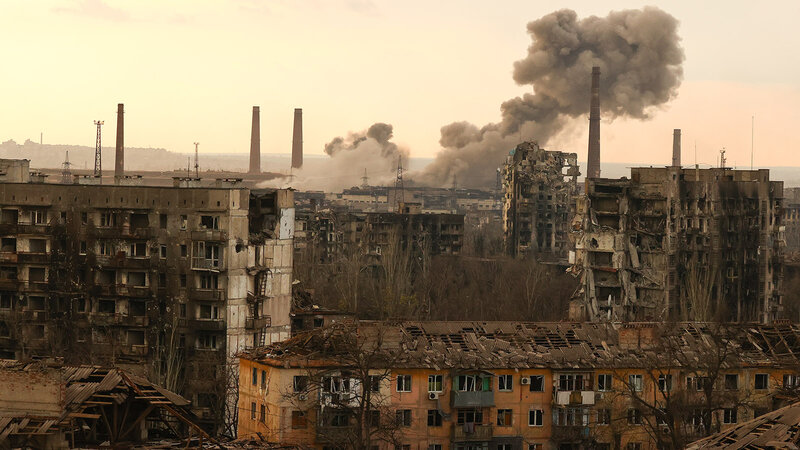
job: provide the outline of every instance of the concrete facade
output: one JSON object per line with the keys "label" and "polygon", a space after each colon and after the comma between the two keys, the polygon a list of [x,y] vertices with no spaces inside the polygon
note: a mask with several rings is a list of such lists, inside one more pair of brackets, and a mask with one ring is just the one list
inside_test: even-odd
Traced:
{"label": "concrete facade", "polygon": [[210,432],[235,429],[235,416],[236,365],[231,364],[233,355],[247,347],[266,344],[289,337],[293,249],[294,215],[292,190],[250,190],[237,187],[199,188],[1,183],[0,194],[0,357],[15,359],[44,356],[62,356],[71,364],[111,364],[139,373],[192,400],[194,410]]}
{"label": "concrete facade", "polygon": [[631,179],[589,179],[586,184],[586,196],[580,199],[575,228],[582,230],[576,245],[576,262],[572,269],[583,277],[583,289],[571,310],[573,319],[606,320],[710,320],[718,316],[728,320],[771,322],[781,315],[782,256],[784,244],[782,182],[770,181],[768,170],[694,169],[675,167],[631,168]]}
{"label": "concrete facade", "polygon": [[505,248],[507,254],[514,256],[535,255],[538,260],[567,262],[572,246],[569,236],[569,225],[575,212],[575,197],[577,193],[577,178],[580,174],[576,154],[556,151],[547,151],[534,142],[523,142],[511,151],[502,170],[502,182],[504,195],[503,212],[503,224]]}

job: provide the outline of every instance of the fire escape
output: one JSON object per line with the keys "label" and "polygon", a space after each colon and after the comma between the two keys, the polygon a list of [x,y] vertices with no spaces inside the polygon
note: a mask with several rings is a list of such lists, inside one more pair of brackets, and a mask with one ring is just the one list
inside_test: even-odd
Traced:
{"label": "fire escape", "polygon": [[262,316],[261,314],[263,303],[269,299],[269,284],[271,280],[272,273],[268,268],[258,265],[251,269],[250,273],[255,275],[254,293],[248,292],[247,300],[248,304],[248,316],[246,320],[245,328],[249,330],[254,330],[255,335],[254,346],[264,346],[266,334],[265,329],[271,325],[271,317],[267,315]]}

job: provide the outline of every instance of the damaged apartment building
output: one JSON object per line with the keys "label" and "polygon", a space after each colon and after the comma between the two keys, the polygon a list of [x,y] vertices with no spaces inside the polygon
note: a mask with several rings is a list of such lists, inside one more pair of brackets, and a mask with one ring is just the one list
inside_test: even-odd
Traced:
{"label": "damaged apartment building", "polygon": [[569,237],[569,226],[575,211],[575,197],[577,193],[577,178],[580,174],[576,154],[557,151],[548,151],[542,148],[535,142],[523,142],[510,152],[502,171],[502,184],[504,193],[503,222],[505,249],[508,254],[513,256],[536,255],[538,260],[566,262],[572,249]]}
{"label": "damaged apartment building", "polygon": [[586,184],[586,195],[579,202],[575,228],[582,231],[577,241],[575,271],[582,273],[583,283],[580,302],[574,303],[570,313],[574,319],[607,320],[709,320],[720,318],[738,321],[772,322],[781,315],[781,295],[783,239],[782,216],[783,182],[769,180],[769,170],[733,170],[729,168],[684,168],[675,165],[668,167],[631,168],[631,179],[589,178]]}
{"label": "damaged apartment building", "polygon": [[295,243],[299,258],[315,264],[333,263],[340,257],[358,249],[364,253],[378,258],[391,246],[396,245],[415,254],[435,255],[458,255],[463,244],[464,224],[464,214],[448,213],[427,213],[422,211],[419,203],[403,203],[401,212],[359,212],[336,209],[309,210],[298,213],[296,221],[296,227],[299,236]]}
{"label": "damaged apartment building", "polygon": [[0,183],[0,358],[18,359],[63,356],[67,364],[106,364],[132,371],[188,398],[206,430],[220,433],[224,424],[233,425],[236,374],[230,358],[244,348],[281,340],[289,336],[294,224],[292,190],[249,190],[232,181],[220,180],[215,187],[177,187],[60,184],[35,183],[24,180]]}

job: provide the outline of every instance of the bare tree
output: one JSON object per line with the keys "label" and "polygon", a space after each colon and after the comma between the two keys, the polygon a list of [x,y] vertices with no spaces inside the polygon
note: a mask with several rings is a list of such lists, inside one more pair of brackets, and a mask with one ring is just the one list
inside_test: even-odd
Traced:
{"label": "bare tree", "polygon": [[620,366],[641,367],[641,371],[634,372],[614,370],[614,376],[618,381],[617,387],[609,398],[609,403],[621,402],[633,406],[634,411],[619,419],[642,427],[659,449],[681,449],[694,440],[718,432],[725,413],[729,419],[735,419],[739,411],[751,405],[752,391],[742,386],[737,373],[730,373],[732,367],[741,367],[737,360],[739,344],[743,338],[740,328],[723,324],[689,325],[682,327],[672,324],[663,330],[652,347],[641,355],[631,356],[631,361],[621,362]]}
{"label": "bare tree", "polygon": [[327,368],[309,369],[282,393],[283,398],[300,409],[309,407],[309,399],[318,399],[315,404],[317,440],[338,448],[360,450],[368,450],[379,444],[397,445],[400,441],[400,430],[403,421],[390,406],[391,369],[396,361],[396,354],[384,349],[386,325],[380,324],[356,329],[356,325],[342,323],[310,332],[311,344],[307,347],[315,350],[303,358],[307,361],[322,359],[329,362]]}

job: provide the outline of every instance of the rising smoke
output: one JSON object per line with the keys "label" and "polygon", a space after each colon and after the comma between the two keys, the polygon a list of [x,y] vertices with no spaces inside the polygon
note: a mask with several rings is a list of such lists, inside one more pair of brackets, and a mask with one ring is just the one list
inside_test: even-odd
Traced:
{"label": "rising smoke", "polygon": [[402,155],[405,161],[409,152],[391,141],[393,137],[393,126],[385,123],[375,123],[365,131],[349,133],[346,137],[336,137],[325,145],[324,152],[331,157],[317,161],[307,158],[302,169],[295,173],[291,185],[296,188],[310,190],[320,189],[330,191],[351,187],[356,184],[366,170],[371,184],[376,185],[389,183],[394,176],[398,157]]}
{"label": "rising smoke", "polygon": [[592,66],[599,66],[602,72],[600,90],[602,115],[612,119],[618,117],[648,118],[652,108],[661,105],[675,97],[683,76],[682,65],[684,56],[677,30],[678,22],[674,17],[655,7],[646,7],[641,10],[612,11],[607,17],[592,16],[579,21],[574,11],[566,9],[554,12],[528,24],[528,31],[533,41],[526,58],[514,63],[513,78],[519,85],[531,85],[534,91],[501,103],[501,121],[480,127],[467,122],[456,122],[442,127],[440,143],[443,148],[434,161],[420,173],[413,175],[414,181],[422,185],[447,186],[455,176],[461,186],[493,186],[496,167],[502,164],[505,156],[524,136],[544,144],[559,133],[573,118],[588,114]]}

